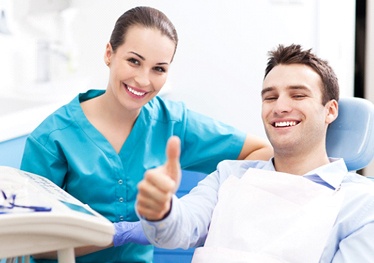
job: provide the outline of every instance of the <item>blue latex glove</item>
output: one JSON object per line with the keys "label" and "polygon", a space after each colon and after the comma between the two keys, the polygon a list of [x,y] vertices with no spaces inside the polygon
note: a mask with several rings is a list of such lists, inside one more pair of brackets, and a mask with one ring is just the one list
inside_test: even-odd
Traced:
{"label": "blue latex glove", "polygon": [[113,241],[114,247],[122,246],[123,245],[132,242],[138,244],[145,245],[149,245],[150,243],[147,239],[143,231],[140,221],[134,222],[128,222],[124,221],[122,222],[114,223],[115,231],[114,238],[113,236]]}

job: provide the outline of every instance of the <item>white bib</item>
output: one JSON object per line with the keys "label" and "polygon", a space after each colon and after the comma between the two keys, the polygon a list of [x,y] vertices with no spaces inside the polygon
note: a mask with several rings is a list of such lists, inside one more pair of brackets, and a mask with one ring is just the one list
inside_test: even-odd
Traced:
{"label": "white bib", "polygon": [[241,178],[230,176],[222,185],[219,191],[218,202],[214,210],[208,235],[204,247],[196,249],[192,261],[194,263],[262,262],[283,262],[294,263],[306,262],[311,263],[319,261],[332,227],[335,221],[343,199],[343,193],[315,183],[303,177],[289,174],[250,168]]}

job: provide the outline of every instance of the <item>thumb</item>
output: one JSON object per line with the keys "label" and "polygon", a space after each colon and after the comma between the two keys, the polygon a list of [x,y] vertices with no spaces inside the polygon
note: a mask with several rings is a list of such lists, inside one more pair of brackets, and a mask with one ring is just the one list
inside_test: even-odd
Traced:
{"label": "thumb", "polygon": [[172,136],[168,141],[166,150],[167,160],[164,167],[165,167],[167,175],[172,179],[173,179],[176,184],[175,188],[175,192],[178,188],[180,183],[181,177],[180,156],[181,149],[180,148],[180,139],[176,136]]}

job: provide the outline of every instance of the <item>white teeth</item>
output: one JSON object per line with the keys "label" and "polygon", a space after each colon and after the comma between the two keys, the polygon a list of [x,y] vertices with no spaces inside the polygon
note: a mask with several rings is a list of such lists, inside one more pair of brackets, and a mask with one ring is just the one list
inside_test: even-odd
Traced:
{"label": "white teeth", "polygon": [[285,127],[294,126],[296,125],[296,121],[287,121],[283,122],[277,122],[275,123],[275,127]]}
{"label": "white teeth", "polygon": [[127,85],[127,89],[132,93],[135,95],[140,96],[142,96],[146,93],[144,92],[139,92],[133,89],[128,86]]}

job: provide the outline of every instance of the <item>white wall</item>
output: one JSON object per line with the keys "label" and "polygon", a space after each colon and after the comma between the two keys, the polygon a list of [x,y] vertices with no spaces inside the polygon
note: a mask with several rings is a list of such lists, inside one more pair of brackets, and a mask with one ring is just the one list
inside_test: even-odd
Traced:
{"label": "white wall", "polygon": [[[260,95],[262,80],[267,58],[267,52],[278,44],[300,43],[307,48],[312,48],[320,55],[329,60],[336,71],[340,81],[343,96],[353,95],[354,55],[354,26],[355,0],[236,0],[232,1],[222,0],[197,0],[181,1],[159,0],[155,1],[125,0],[100,1],[96,0],[71,0],[72,14],[69,35],[73,41],[72,50],[74,55],[70,61],[74,66],[73,76],[88,78],[89,85],[80,87],[80,91],[90,88],[106,88],[107,68],[103,61],[104,49],[117,18],[126,10],[137,5],[149,5],[160,9],[172,20],[178,30],[180,41],[166,88],[171,92],[167,94],[171,99],[182,100],[191,108],[236,126],[245,131],[265,136],[260,117],[261,104]],[[16,0],[20,3],[25,0]]]}
{"label": "white wall", "polygon": [[244,130],[260,135],[264,135],[260,117],[260,89],[268,51],[280,43],[299,43],[306,47],[312,48],[323,57],[329,60],[336,71],[340,80],[343,96],[351,96],[353,92],[354,54],[354,29],[355,1],[323,0],[263,0],[234,1],[200,0],[184,1],[132,1],[112,0],[110,4],[98,1],[72,0],[73,6],[79,9],[79,13],[73,28],[79,50],[79,74],[91,76],[91,88],[105,88],[107,73],[103,60],[103,52],[117,17],[130,8],[137,5],[150,5],[163,11],[174,23],[178,31],[180,40],[176,56],[174,60],[167,85],[171,92],[168,96],[173,99],[185,101],[189,107],[234,125]]}

